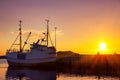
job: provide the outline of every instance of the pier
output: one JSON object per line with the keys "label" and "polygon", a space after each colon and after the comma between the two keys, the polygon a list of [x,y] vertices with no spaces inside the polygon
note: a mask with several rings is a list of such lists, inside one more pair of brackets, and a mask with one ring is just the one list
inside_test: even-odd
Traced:
{"label": "pier", "polygon": [[6,56],[0,56],[0,59],[6,59]]}
{"label": "pier", "polygon": [[117,77],[119,76],[120,78],[120,54],[106,54],[108,55],[101,54],[91,55],[87,55],[75,54],[71,52],[60,52],[58,53],[57,62],[57,67],[58,69],[56,70],[61,70],[61,68],[64,73],[64,71],[68,72],[67,71],[72,73],[76,72],[74,73],[81,74],[85,74],[89,75],[90,74],[104,76],[102,75],[109,76],[117,76]]}

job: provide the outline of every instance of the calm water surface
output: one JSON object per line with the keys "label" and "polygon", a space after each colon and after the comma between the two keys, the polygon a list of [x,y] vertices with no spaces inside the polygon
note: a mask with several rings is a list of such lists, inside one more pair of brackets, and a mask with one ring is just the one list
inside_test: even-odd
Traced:
{"label": "calm water surface", "polygon": [[108,77],[104,76],[99,77],[101,76],[90,75],[92,76],[84,75],[79,75],[72,73],[67,73],[59,72],[57,71],[56,73],[56,70],[50,70],[46,69],[48,70],[38,69],[40,70],[36,69],[24,69],[18,68],[20,69],[16,68],[9,68],[7,63],[6,59],[0,59],[0,80],[120,80],[120,78],[116,77],[106,76]]}

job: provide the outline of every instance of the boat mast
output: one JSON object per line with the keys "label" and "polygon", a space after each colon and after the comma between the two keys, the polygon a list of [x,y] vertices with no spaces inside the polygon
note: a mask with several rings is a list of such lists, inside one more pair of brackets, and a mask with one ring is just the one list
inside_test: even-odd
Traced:
{"label": "boat mast", "polygon": [[49,31],[49,27],[48,23],[49,25],[49,21],[50,20],[46,19],[47,25],[47,46],[48,48],[49,39],[48,41]]}
{"label": "boat mast", "polygon": [[20,40],[20,45],[19,43],[20,47],[20,52],[22,52],[22,29],[21,31],[22,26],[21,25],[22,21],[21,20],[19,21],[20,25],[19,23],[20,28],[19,28]]}

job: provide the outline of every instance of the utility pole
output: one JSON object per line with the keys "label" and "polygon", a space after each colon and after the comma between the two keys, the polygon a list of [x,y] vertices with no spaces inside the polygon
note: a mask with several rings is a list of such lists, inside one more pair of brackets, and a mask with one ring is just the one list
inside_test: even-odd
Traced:
{"label": "utility pole", "polygon": [[19,28],[20,40],[20,52],[22,52],[22,29],[21,31],[22,26],[21,25],[22,21],[21,20],[19,21],[20,25],[19,23],[20,28]]}
{"label": "utility pole", "polygon": [[46,19],[47,25],[47,48],[49,44],[48,35],[49,37],[49,21],[50,20]]}
{"label": "utility pole", "polygon": [[[56,47],[56,31],[57,27],[55,27],[55,49]],[[57,49],[56,48],[56,50],[57,50]]]}

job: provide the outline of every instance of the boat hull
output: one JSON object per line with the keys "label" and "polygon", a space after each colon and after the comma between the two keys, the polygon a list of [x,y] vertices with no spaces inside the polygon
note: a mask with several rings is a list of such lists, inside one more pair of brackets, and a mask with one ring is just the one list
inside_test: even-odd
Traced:
{"label": "boat hull", "polygon": [[56,54],[40,53],[42,54],[33,53],[35,54],[29,54],[25,53],[27,54],[24,54],[20,53],[22,54],[14,53],[8,53],[6,56],[9,66],[16,67],[52,67],[56,66]]}
{"label": "boat hull", "polygon": [[19,59],[11,58],[7,58],[7,59],[9,66],[16,67],[55,67],[56,65],[56,58],[54,57],[50,57],[52,58],[47,58],[33,59]]}
{"label": "boat hull", "polygon": [[46,62],[34,63],[20,63],[8,61],[9,66],[12,67],[51,67],[51,68],[56,66],[56,62]]}
{"label": "boat hull", "polygon": [[38,63],[30,63],[26,64],[22,63],[17,63],[8,61],[9,66],[12,67],[55,67],[56,66],[56,62],[50,62]]}

